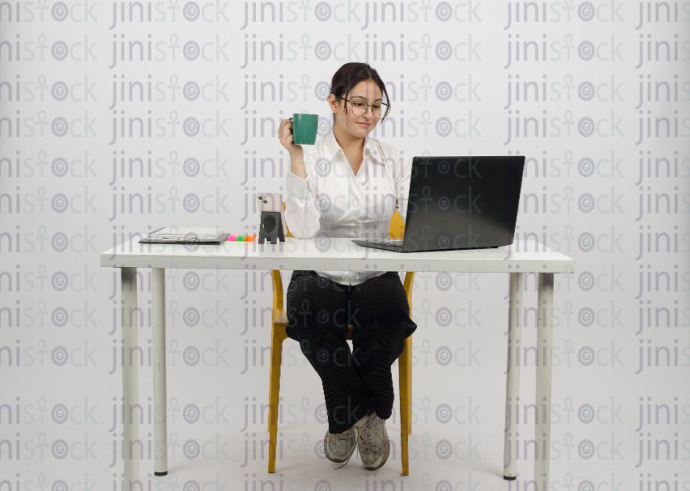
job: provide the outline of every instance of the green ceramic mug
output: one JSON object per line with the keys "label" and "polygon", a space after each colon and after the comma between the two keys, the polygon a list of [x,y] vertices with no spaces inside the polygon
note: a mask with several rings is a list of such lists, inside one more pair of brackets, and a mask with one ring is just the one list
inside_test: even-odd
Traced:
{"label": "green ceramic mug", "polygon": [[307,144],[308,145],[314,145],[316,140],[318,121],[318,115],[294,113],[292,118],[288,118],[293,121],[293,137],[295,145]]}

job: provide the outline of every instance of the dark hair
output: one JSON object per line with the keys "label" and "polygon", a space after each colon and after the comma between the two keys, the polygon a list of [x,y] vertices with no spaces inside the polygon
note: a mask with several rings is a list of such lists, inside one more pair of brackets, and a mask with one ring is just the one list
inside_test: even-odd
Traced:
{"label": "dark hair", "polygon": [[[372,80],[381,90],[385,97],[385,101],[388,105],[385,113],[380,119],[381,122],[385,119],[390,111],[390,105],[388,96],[385,85],[376,70],[367,63],[355,62],[349,62],[340,67],[333,76],[330,89],[330,93],[338,97],[346,97],[349,92],[360,82],[364,80]],[[336,117],[334,113],[333,118],[333,125],[335,126]],[[344,101],[346,112],[347,110],[347,101]]]}

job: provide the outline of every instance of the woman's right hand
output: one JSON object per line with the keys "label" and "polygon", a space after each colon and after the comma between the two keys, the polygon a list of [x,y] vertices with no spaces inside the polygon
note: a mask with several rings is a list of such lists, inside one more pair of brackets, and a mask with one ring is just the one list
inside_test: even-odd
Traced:
{"label": "woman's right hand", "polygon": [[302,145],[298,145],[294,144],[293,127],[293,121],[289,119],[283,119],[278,129],[278,133],[280,144],[286,148],[291,157],[294,155],[303,155],[303,150]]}

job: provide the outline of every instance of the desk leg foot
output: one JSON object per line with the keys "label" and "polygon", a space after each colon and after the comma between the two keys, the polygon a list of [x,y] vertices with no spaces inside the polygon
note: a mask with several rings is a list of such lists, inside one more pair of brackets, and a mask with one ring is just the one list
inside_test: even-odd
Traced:
{"label": "desk leg foot", "polygon": [[123,345],[125,356],[122,371],[124,417],[123,423],[124,435],[124,461],[125,489],[129,489],[143,491],[144,487],[139,478],[140,449],[139,444],[139,412],[135,409],[140,407],[138,399],[138,361],[129,363],[133,356],[136,360],[135,354],[138,347],[138,325],[141,321],[137,307],[137,268],[121,268],[121,293],[123,312],[121,322]]}
{"label": "desk leg foot", "polygon": [[537,364],[536,375],[536,404],[538,417],[535,427],[535,440],[537,444],[537,449],[541,449],[541,455],[535,458],[534,469],[534,481],[540,484],[540,489],[548,489],[549,484],[551,395],[553,316],[553,295],[554,273],[540,273],[538,284],[538,321],[537,335],[538,359],[542,362]]}
{"label": "desk leg foot", "polygon": [[517,464],[515,456],[517,455],[518,410],[519,400],[519,385],[520,369],[518,353],[521,346],[521,326],[523,306],[523,273],[510,273],[509,314],[507,362],[506,396],[505,411],[504,442],[504,480],[516,480]]}
{"label": "desk leg foot", "polygon": [[168,471],[167,444],[167,395],[166,372],[166,311],[165,288],[165,268],[152,268],[152,281],[153,285],[152,300],[152,307],[153,323],[152,330],[154,359],[153,368],[154,438],[154,468],[156,476],[166,476]]}

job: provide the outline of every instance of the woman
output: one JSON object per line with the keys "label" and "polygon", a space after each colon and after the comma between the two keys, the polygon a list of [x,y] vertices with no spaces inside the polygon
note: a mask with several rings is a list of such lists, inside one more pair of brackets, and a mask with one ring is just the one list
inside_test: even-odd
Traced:
{"label": "woman", "polygon": [[[386,463],[390,448],[385,422],[392,414],[394,394],[391,366],[404,350],[404,339],[413,333],[417,326],[411,319],[406,294],[398,272],[374,271],[327,271],[295,270],[292,275],[287,294],[288,336],[300,342],[301,350],[322,379],[329,424],[324,440],[325,454],[330,461],[346,464],[357,446],[365,468],[373,471]],[[307,239],[315,236],[387,238],[391,216],[397,208],[405,222],[410,179],[410,167],[396,148],[369,136],[378,123],[388,115],[390,108],[386,88],[375,69],[364,63],[346,63],[333,75],[328,103],[333,115],[332,131],[306,150],[293,142],[292,121],[283,119],[278,130],[280,142],[290,154],[285,217],[290,231],[296,238]],[[354,326],[352,353],[346,340],[349,323]]]}

